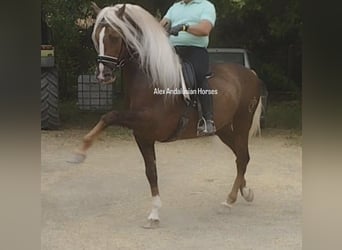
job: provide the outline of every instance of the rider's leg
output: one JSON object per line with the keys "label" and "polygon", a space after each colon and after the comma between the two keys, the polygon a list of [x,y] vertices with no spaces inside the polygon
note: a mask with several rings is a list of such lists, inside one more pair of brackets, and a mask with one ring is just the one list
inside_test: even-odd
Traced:
{"label": "rider's leg", "polygon": [[207,51],[205,48],[193,47],[190,59],[195,69],[196,74],[196,78],[198,85],[198,94],[202,107],[203,118],[198,129],[198,135],[208,135],[215,134],[216,130],[213,118],[213,98],[212,94],[215,93],[209,86],[206,76],[209,72],[209,56]]}
{"label": "rider's leg", "polygon": [[198,94],[202,108],[203,114],[203,118],[201,118],[200,126],[198,128],[198,135],[208,135],[215,134],[216,130],[213,118],[213,100],[212,93],[210,93],[210,88],[208,84],[208,80],[206,77],[209,71],[209,56],[206,48],[191,46],[176,46],[175,49],[180,58],[189,62],[193,65],[195,71],[197,84],[198,88]]}
{"label": "rider's leg", "polygon": [[202,110],[204,121],[203,119],[203,123],[199,128],[199,132],[198,130],[199,135],[210,135],[215,133],[216,129],[213,118],[213,98],[212,93],[206,93],[206,90],[210,90],[210,88],[208,85],[208,79],[206,78],[205,77],[200,86],[203,90],[201,95],[201,93],[199,93],[199,98],[202,105]]}

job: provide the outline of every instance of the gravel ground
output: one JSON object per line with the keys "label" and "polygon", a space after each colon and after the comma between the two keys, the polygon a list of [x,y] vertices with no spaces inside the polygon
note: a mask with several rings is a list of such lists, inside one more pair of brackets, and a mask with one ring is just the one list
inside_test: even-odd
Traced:
{"label": "gravel ground", "polygon": [[43,250],[73,250],[156,249],[160,250],[169,249],[204,249],[225,249],[238,250],[257,249],[264,250],[301,249],[301,202],[302,198],[301,173],[301,138],[287,131],[268,130],[262,138],[252,138],[250,145],[251,160],[247,170],[247,185],[254,190],[254,202],[248,203],[240,196],[232,209],[221,206],[231,188],[236,172],[234,154],[216,137],[179,141],[166,144],[157,143],[156,148],[160,192],[163,206],[160,212],[161,219],[160,228],[151,230],[142,229],[149,212],[151,203],[149,186],[145,176],[143,159],[132,137],[113,135],[110,129],[101,136],[89,151],[88,157],[83,164],[75,165],[66,163],[71,151],[79,144],[81,138],[88,131],[70,129],[61,131],[43,131],[41,139],[42,175],[41,179],[42,227],[41,242]]}

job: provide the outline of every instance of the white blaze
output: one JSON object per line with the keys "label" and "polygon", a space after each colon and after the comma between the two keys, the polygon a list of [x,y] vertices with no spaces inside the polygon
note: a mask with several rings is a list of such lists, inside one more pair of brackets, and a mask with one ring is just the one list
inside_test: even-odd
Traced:
{"label": "white blaze", "polygon": [[[100,32],[99,37],[99,56],[104,56],[104,43],[105,29],[106,29],[104,26]],[[100,79],[104,79],[103,74],[104,67],[103,63],[99,63],[99,74],[98,78]]]}

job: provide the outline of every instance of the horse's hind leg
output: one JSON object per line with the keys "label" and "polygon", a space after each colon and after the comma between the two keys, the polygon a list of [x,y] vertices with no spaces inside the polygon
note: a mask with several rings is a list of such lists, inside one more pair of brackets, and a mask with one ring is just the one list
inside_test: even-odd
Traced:
{"label": "horse's hind leg", "polygon": [[233,185],[232,189],[227,198],[227,201],[223,204],[230,206],[236,201],[239,189],[244,198],[248,201],[253,201],[253,193],[251,189],[246,189],[246,184],[245,175],[248,163],[250,158],[248,148],[249,128],[243,125],[239,126],[236,126],[236,130],[229,125],[228,125],[218,131],[217,134],[222,141],[231,148],[235,155],[236,155],[237,175]]}
{"label": "horse's hind leg", "polygon": [[145,172],[150,185],[152,197],[152,208],[150,213],[148,217],[148,223],[143,228],[154,228],[158,227],[159,223],[159,210],[162,204],[160,199],[158,185],[158,181],[156,165],[156,161],[154,141],[153,142],[147,141],[135,136],[136,141],[141,152],[143,156],[145,164]]}

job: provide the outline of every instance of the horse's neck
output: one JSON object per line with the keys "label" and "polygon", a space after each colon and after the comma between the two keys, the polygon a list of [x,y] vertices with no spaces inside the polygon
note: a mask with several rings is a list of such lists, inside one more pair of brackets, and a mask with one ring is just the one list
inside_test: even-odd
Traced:
{"label": "horse's neck", "polygon": [[165,95],[159,94],[154,94],[154,87],[152,87],[150,80],[148,77],[140,67],[138,63],[133,60],[128,60],[123,69],[123,80],[125,96],[125,101],[128,108],[131,107],[132,103],[138,103],[144,105],[149,105],[153,102],[153,106],[158,105],[166,105],[170,107],[169,105],[176,106],[180,105],[178,103],[183,103],[181,99],[182,97],[179,95],[172,97],[173,99],[166,102],[164,98],[166,98]]}
{"label": "horse's neck", "polygon": [[132,60],[128,60],[130,61],[127,61],[123,69],[123,79],[125,99],[128,104],[129,107],[133,101],[136,102],[140,100],[141,99],[147,98],[151,98],[151,92],[149,88],[149,85],[148,78],[146,75],[136,62]]}
{"label": "horse's neck", "polygon": [[131,91],[135,90],[136,88],[140,88],[139,84],[140,85],[147,83],[147,76],[139,66],[134,60],[128,60],[125,65],[123,69],[123,79],[126,90]]}

